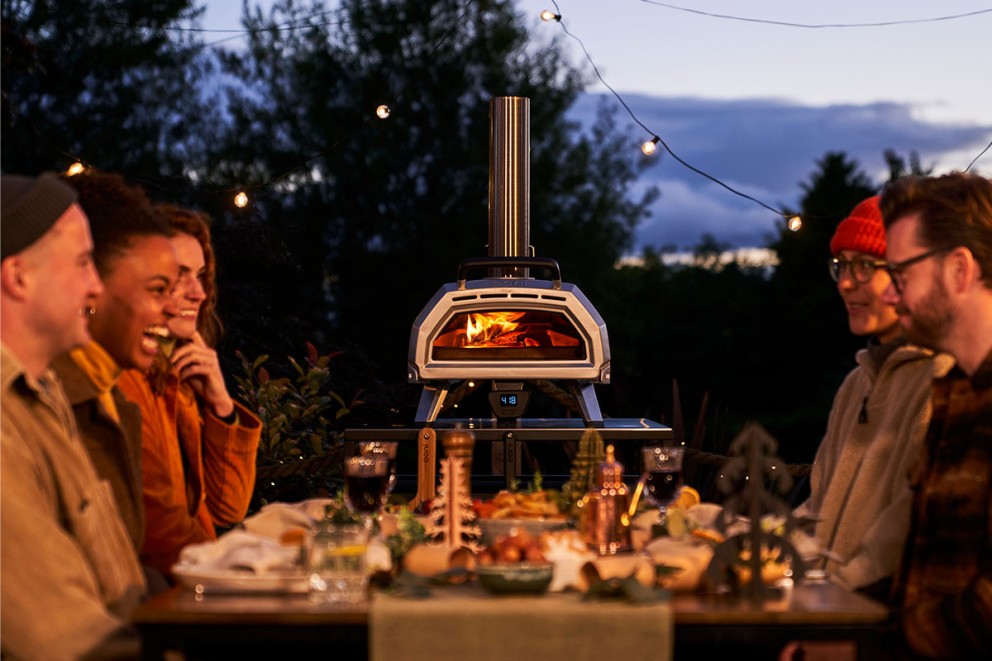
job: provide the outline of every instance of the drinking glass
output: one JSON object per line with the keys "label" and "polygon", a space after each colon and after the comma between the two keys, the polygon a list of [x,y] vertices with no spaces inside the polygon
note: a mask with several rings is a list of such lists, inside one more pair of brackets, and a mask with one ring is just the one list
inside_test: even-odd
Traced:
{"label": "drinking glass", "polygon": [[370,455],[385,456],[388,460],[388,468],[389,476],[387,486],[387,496],[393,492],[396,482],[396,459],[398,443],[394,442],[372,441],[363,441],[358,444],[360,455]]}
{"label": "drinking glass", "polygon": [[345,487],[345,501],[350,510],[361,518],[366,530],[371,530],[374,518],[385,503],[388,493],[387,489],[389,477],[389,459],[384,455],[368,454],[346,458],[344,467]]}
{"label": "drinking glass", "polygon": [[310,535],[306,556],[309,601],[316,604],[339,603],[356,603],[364,600],[369,579],[366,556],[369,533],[365,527],[357,524],[334,525],[326,524]]}
{"label": "drinking glass", "polygon": [[642,458],[644,466],[644,472],[641,478],[643,485],[643,492],[648,501],[658,507],[661,520],[664,520],[669,505],[674,502],[682,485],[682,463],[684,451],[684,447],[643,447],[642,452]]}

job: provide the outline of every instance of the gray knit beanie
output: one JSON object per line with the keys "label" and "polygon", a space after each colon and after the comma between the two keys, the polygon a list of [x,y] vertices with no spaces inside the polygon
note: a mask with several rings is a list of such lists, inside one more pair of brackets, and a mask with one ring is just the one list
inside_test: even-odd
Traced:
{"label": "gray knit beanie", "polygon": [[19,253],[43,236],[78,198],[76,191],[55,173],[47,172],[37,177],[3,174],[0,178],[0,250],[0,260]]}

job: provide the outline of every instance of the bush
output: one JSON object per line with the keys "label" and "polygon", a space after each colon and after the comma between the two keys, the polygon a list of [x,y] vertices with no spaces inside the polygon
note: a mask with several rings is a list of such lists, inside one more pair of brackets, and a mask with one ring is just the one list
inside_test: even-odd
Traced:
{"label": "bush", "polygon": [[238,350],[236,354],[241,363],[242,374],[233,376],[240,396],[248,407],[257,412],[262,424],[262,433],[257,456],[257,477],[251,512],[272,501],[293,502],[312,497],[326,497],[335,492],[340,484],[343,460],[343,427],[340,420],[352,410],[339,395],[330,389],[331,362],[339,353],[320,355],[314,345],[308,342],[304,368],[294,357],[287,357],[296,377],[273,378],[264,365],[270,358],[264,354],[251,361]]}

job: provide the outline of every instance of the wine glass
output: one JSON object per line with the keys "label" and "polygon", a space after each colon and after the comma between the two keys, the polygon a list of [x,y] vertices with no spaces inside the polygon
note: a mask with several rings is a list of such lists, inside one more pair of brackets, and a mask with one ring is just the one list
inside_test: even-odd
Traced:
{"label": "wine glass", "polygon": [[394,442],[372,441],[364,441],[359,443],[359,451],[361,455],[366,455],[385,456],[388,460],[388,470],[389,476],[387,486],[387,496],[393,492],[396,482],[396,459],[398,443]]}
{"label": "wine glass", "polygon": [[684,452],[684,447],[643,447],[642,452],[642,458],[644,466],[644,472],[640,480],[644,486],[643,490],[647,500],[659,508],[660,520],[664,521],[667,509],[676,499],[683,482],[682,475],[682,463]]}
{"label": "wine glass", "polygon": [[367,530],[371,530],[374,518],[385,503],[388,493],[387,488],[389,477],[388,459],[385,455],[368,454],[346,458],[344,468],[346,504],[352,512],[359,516]]}

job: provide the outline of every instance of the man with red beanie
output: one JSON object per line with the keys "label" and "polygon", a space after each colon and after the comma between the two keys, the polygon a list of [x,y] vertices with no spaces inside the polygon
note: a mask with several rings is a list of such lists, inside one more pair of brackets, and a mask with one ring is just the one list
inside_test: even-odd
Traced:
{"label": "man with red beanie", "polygon": [[931,413],[931,381],[935,371],[946,372],[953,362],[946,354],[935,358],[932,352],[904,343],[897,311],[881,299],[891,280],[885,268],[886,238],[877,196],[863,201],[839,224],[829,246],[833,255],[828,267],[847,311],[850,332],[868,338],[868,346],[856,353],[857,366],[848,375],[834,399],[824,438],[817,452],[811,475],[811,496],[798,512],[819,517],[814,533],[819,546],[830,554],[824,568],[831,580],[849,589],[859,589],[882,598],[897,568],[909,528],[911,501],[908,471],[919,454]]}

